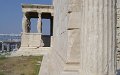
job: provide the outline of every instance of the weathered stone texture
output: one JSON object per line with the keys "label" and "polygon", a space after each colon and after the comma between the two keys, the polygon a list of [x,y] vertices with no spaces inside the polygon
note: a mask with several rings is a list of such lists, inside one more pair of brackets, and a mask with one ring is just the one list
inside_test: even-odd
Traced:
{"label": "weathered stone texture", "polygon": [[[52,51],[46,56],[45,56],[43,60],[44,62],[41,67],[40,75],[115,75],[115,61],[114,57],[115,51],[115,8],[114,10],[115,4],[115,0],[55,0],[53,1],[54,7],[54,25],[53,32],[54,30],[53,39],[54,37]],[[46,64],[47,66],[44,65]],[[47,72],[46,70],[47,68]]]}
{"label": "weathered stone texture", "polygon": [[[65,75],[69,74],[70,75],[74,75],[72,74],[77,75],[78,73],[79,58],[80,59],[79,55],[80,57],[79,46],[80,48],[79,43],[79,27],[78,22],[79,24],[79,18],[78,16],[80,15],[78,11],[77,12],[78,8],[78,7],[74,9],[73,9],[75,6],[76,5],[71,2],[75,0],[54,0],[54,25],[53,32],[54,30],[53,36],[54,40],[53,41],[53,47],[51,53],[52,54],[50,54],[43,59],[43,61],[48,61],[49,58],[49,62],[44,62],[42,67],[41,68],[40,74],[43,75]],[[48,70],[46,74],[44,66],[45,63],[49,65],[47,65]],[[76,1],[75,3],[77,3]],[[72,10],[71,8],[72,6]],[[72,4],[74,5],[71,5]]]}
{"label": "weathered stone texture", "polygon": [[43,41],[41,39],[41,34],[39,33],[23,33],[21,39],[22,37],[21,42],[21,47],[36,47],[37,48],[45,46],[44,45]]}
{"label": "weathered stone texture", "polygon": [[80,74],[83,75],[115,75],[115,65],[114,67],[115,62],[114,58],[115,50],[115,17],[115,8],[114,10],[115,4],[115,0],[90,0],[92,1],[86,0],[82,0],[82,14],[81,19],[82,17],[82,22],[80,26],[80,54],[81,52],[80,61]]}
{"label": "weathered stone texture", "polygon": [[119,75],[120,73],[120,0],[117,0],[117,5],[116,3],[117,7],[117,10],[116,8],[117,13],[117,17],[116,21],[117,19],[116,23],[117,21],[116,30],[116,42],[117,44],[116,43],[117,47],[116,45],[117,49],[116,47],[117,53],[115,54],[117,54],[116,58],[117,56],[117,68]]}

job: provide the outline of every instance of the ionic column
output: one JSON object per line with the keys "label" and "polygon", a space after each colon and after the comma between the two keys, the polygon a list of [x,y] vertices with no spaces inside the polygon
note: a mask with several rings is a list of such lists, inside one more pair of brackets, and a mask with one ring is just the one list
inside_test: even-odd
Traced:
{"label": "ionic column", "polygon": [[16,43],[15,48],[16,49],[18,50],[18,45]]}
{"label": "ionic column", "polygon": [[2,52],[4,49],[4,44],[2,42]]}
{"label": "ionic column", "polygon": [[83,75],[115,75],[115,22],[115,0],[81,0],[81,16],[82,20],[80,26],[80,60],[80,74]]}
{"label": "ionic column", "polygon": [[7,51],[9,51],[9,46],[11,45],[7,44]]}
{"label": "ionic column", "polygon": [[27,33],[28,29],[27,31],[27,23],[28,25],[27,20],[28,20],[26,16],[26,13],[23,13],[22,26],[23,33]]}
{"label": "ionic column", "polygon": [[41,33],[43,31],[41,30],[42,28],[41,29],[42,25],[41,21],[42,23],[41,18],[41,13],[38,13],[38,22],[37,27],[38,33]]}

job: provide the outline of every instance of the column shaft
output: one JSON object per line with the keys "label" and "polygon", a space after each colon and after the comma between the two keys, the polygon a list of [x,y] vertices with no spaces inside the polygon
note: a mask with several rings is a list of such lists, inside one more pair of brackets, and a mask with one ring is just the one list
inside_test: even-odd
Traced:
{"label": "column shaft", "polygon": [[42,23],[41,18],[41,13],[38,13],[38,22],[37,27],[38,33],[41,33],[42,32],[41,28],[42,30],[41,26],[42,27],[41,21]]}
{"label": "column shaft", "polygon": [[7,44],[7,50],[8,52],[10,48],[8,47],[11,45]]}
{"label": "column shaft", "polygon": [[4,49],[4,44],[2,42],[2,52]]}
{"label": "column shaft", "polygon": [[115,50],[115,18],[115,12],[114,14],[115,8],[114,10],[115,4],[115,0],[82,0],[81,13],[82,22],[80,26],[80,51],[81,55],[80,64],[80,74],[83,75],[115,75],[115,65],[114,67],[115,62],[114,58]]}
{"label": "column shaft", "polygon": [[27,31],[27,18],[25,14],[26,13],[23,13],[22,26],[23,33],[27,33],[28,29]]}
{"label": "column shaft", "polygon": [[16,50],[18,47],[17,43],[15,46]]}

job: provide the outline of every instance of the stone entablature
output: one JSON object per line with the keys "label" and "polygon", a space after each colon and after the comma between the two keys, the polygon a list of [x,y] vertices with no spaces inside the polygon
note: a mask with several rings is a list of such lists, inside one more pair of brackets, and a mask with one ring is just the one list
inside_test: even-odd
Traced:
{"label": "stone entablature", "polygon": [[54,9],[53,5],[47,5],[33,4],[22,4],[22,11],[25,12],[32,12],[45,13],[51,13],[53,16]]}

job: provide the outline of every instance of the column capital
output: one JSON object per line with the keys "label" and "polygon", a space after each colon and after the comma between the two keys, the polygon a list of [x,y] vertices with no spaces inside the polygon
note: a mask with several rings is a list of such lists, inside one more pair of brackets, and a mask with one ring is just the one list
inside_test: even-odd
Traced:
{"label": "column capital", "polygon": [[38,18],[42,18],[41,17],[42,12],[38,12]]}
{"label": "column capital", "polygon": [[23,12],[23,14],[26,14],[28,12]]}
{"label": "column capital", "polygon": [[54,16],[54,13],[51,13],[51,16]]}
{"label": "column capital", "polygon": [[43,13],[40,11],[36,13],[41,14]]}
{"label": "column capital", "polygon": [[27,12],[23,12],[23,18],[27,18],[26,15]]}

